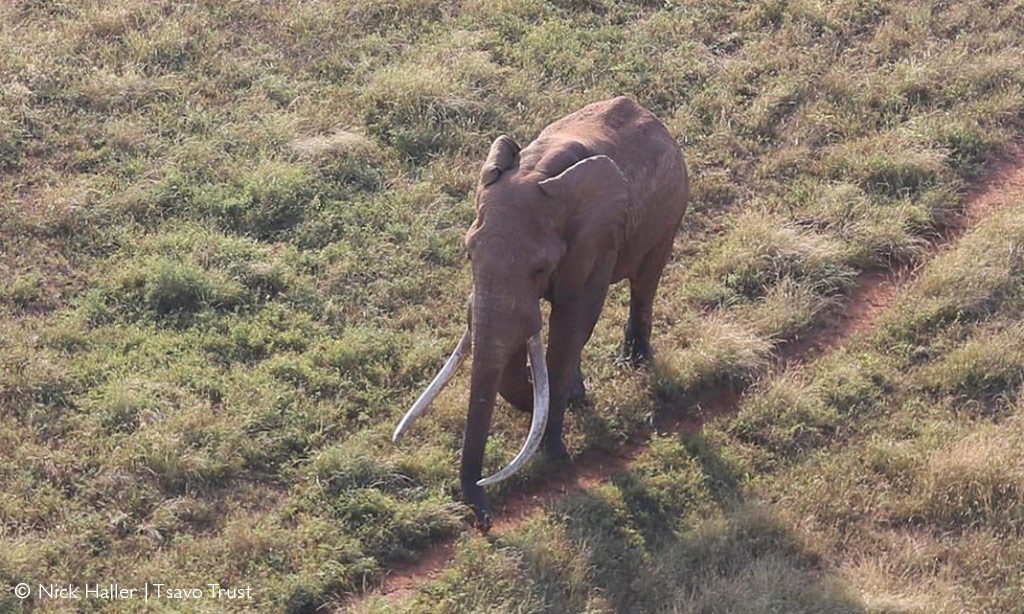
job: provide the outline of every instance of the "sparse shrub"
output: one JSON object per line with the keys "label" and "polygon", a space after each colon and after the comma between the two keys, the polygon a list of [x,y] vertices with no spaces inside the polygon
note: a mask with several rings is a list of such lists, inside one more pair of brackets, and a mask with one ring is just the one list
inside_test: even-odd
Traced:
{"label": "sparse shrub", "polygon": [[929,231],[930,212],[922,203],[905,199],[887,203],[885,207],[879,207],[861,187],[845,182],[820,184],[816,181],[800,187],[796,194],[796,202],[785,203],[791,216],[803,223],[817,228],[842,240],[849,251],[847,259],[850,264],[866,269],[914,261],[922,255],[927,242],[922,234]]}
{"label": "sparse shrub", "polygon": [[8,119],[0,119],[0,171],[11,171],[17,169],[21,164],[24,157],[25,143],[25,135],[18,125]]}
{"label": "sparse shrub", "polygon": [[210,295],[209,283],[199,270],[182,266],[174,262],[164,261],[156,264],[152,276],[145,279],[144,298],[148,304],[160,314],[183,310],[194,311],[199,309],[205,298]]}
{"label": "sparse shrub", "polygon": [[769,290],[759,302],[746,305],[745,314],[749,320],[755,322],[757,333],[764,338],[784,340],[790,338],[809,327],[821,314],[825,313],[828,306],[834,304],[834,299],[819,295],[806,284],[802,284],[789,278],[783,278]]}
{"label": "sparse shrub", "polygon": [[871,354],[858,354],[846,349],[841,348],[823,359],[821,367],[815,370],[816,381],[821,398],[828,407],[832,408],[841,415],[855,414],[859,416],[866,415],[882,406],[886,397],[893,389],[892,372],[894,365]]}
{"label": "sparse shrub", "polygon": [[[25,412],[35,403],[52,408],[61,408],[71,406],[72,396],[77,388],[74,375],[57,357],[47,352],[33,352],[29,354],[19,350],[6,350],[0,360],[0,400],[14,411]],[[46,422],[48,416],[38,415],[38,420]]]}
{"label": "sparse shrub", "polygon": [[643,587],[629,574],[616,573],[620,569],[643,569],[654,563],[643,534],[631,520],[629,507],[624,492],[612,483],[604,483],[590,490],[567,497],[556,504],[551,516],[560,522],[569,538],[582,546],[595,572],[594,581],[605,588],[615,600],[636,603],[649,602],[651,595],[643,591]]}
{"label": "sparse shrub", "polygon": [[134,110],[164,99],[171,99],[179,95],[182,86],[177,78],[168,75],[149,77],[130,70],[117,75],[102,69],[91,74],[79,90],[80,100],[83,105],[96,110],[108,112],[116,110]]}
{"label": "sparse shrub", "polygon": [[255,362],[273,356],[287,357],[286,352],[300,352],[305,350],[310,338],[315,334],[307,317],[301,316],[282,306],[273,304],[263,307],[250,317],[233,318],[225,323],[227,329],[224,335],[204,339],[203,347],[227,361]]}
{"label": "sparse shrub", "polygon": [[937,256],[916,284],[911,297],[897,301],[888,312],[880,326],[880,334],[894,343],[911,348],[925,345],[937,328],[959,322],[973,322],[989,317],[996,305],[1007,302],[1015,304],[1020,298],[1019,286],[1015,280],[1024,270],[1024,251],[1019,246],[1024,237],[1024,227],[1014,214],[995,214],[987,226],[991,230],[971,232],[961,240],[957,250]]}
{"label": "sparse shrub", "polygon": [[319,198],[315,185],[301,167],[268,162],[251,170],[238,191],[222,188],[207,196],[209,202],[207,206],[221,218],[227,227],[263,239],[271,239],[300,222],[310,211],[319,208]]}
{"label": "sparse shrub", "polygon": [[351,327],[345,331],[339,339],[326,343],[313,359],[317,365],[356,377],[360,380],[380,385],[390,381],[394,375],[397,367],[396,361],[399,354],[395,335],[384,330],[360,327]]}
{"label": "sparse shrub", "polygon": [[194,406],[136,431],[134,438],[135,445],[130,453],[134,466],[151,474],[156,480],[162,490],[170,494],[179,495],[186,493],[190,487],[224,485],[242,471],[243,463],[237,434],[229,425],[213,423],[212,414],[208,408]]}
{"label": "sparse shrub", "polygon": [[452,533],[458,526],[461,514],[456,513],[457,505],[433,499],[422,501],[400,501],[391,495],[374,488],[354,488],[344,490],[328,500],[336,517],[354,535],[360,540],[365,550],[379,557],[400,558],[411,548],[422,547],[432,540]]}
{"label": "sparse shrub", "polygon": [[905,491],[914,483],[921,469],[922,462],[919,454],[909,443],[884,440],[875,440],[868,442],[865,460],[867,466],[870,470],[883,476],[892,483]]}
{"label": "sparse shrub", "polygon": [[412,465],[399,463],[397,459],[390,456],[382,458],[382,452],[372,447],[368,442],[353,437],[342,446],[335,446],[323,449],[312,460],[310,466],[316,481],[321,484],[330,496],[345,491],[360,488],[370,488],[385,492],[397,493],[405,489],[415,487],[419,471],[413,470]]}
{"label": "sparse shrub", "polygon": [[332,134],[298,139],[292,141],[289,145],[299,159],[314,164],[324,180],[361,190],[373,190],[383,185],[387,179],[379,166],[384,156],[379,147],[367,137],[354,132],[340,130]]}
{"label": "sparse shrub", "polygon": [[[297,274],[293,260],[287,250],[270,250],[249,238],[233,237],[192,227],[180,231],[154,235],[142,244],[125,251],[116,273],[107,278],[100,287],[86,295],[79,305],[81,315],[95,326],[121,318],[129,321],[152,319],[186,327],[214,314],[226,316],[246,307],[250,314],[261,314],[248,330],[255,331],[270,327],[275,338],[274,347],[282,349],[304,347],[304,343],[295,336],[307,333],[308,315],[295,313],[290,308],[308,309],[319,302],[311,293],[308,278]],[[221,354],[230,353],[215,337],[204,340],[205,345]],[[237,356],[257,349],[240,347]],[[239,335],[249,336],[242,326]]]}
{"label": "sparse shrub", "polygon": [[700,511],[709,503],[710,497],[703,469],[684,444],[675,437],[655,436],[651,440],[649,449],[635,462],[629,475],[613,479],[622,491],[634,521],[652,541],[665,532],[673,530],[682,518],[690,517]]}
{"label": "sparse shrub", "polygon": [[136,430],[142,422],[147,406],[151,407],[155,405],[152,390],[145,390],[148,394],[143,397],[143,392],[137,384],[132,382],[119,381],[110,383],[106,386],[93,406],[92,411],[99,414],[99,418],[105,428],[111,433],[130,433]]}
{"label": "sparse shrub", "polygon": [[932,139],[950,151],[948,161],[951,166],[972,177],[977,176],[982,169],[983,160],[997,149],[997,145],[976,120],[953,117],[947,114],[925,125]]}
{"label": "sparse shrub", "polygon": [[519,611],[528,612],[544,611],[546,604],[542,594],[536,594],[522,576],[523,556],[516,548],[492,548],[485,538],[473,536],[467,539],[464,547],[460,548],[451,564],[449,573],[442,574],[438,579],[437,590],[446,597],[442,600],[430,595],[416,595],[407,605],[409,612],[433,609],[439,614],[450,614],[478,610],[497,612]]}
{"label": "sparse shrub", "polygon": [[248,269],[243,273],[242,282],[248,289],[264,300],[271,299],[279,295],[287,289],[292,281],[290,272],[278,263],[264,263],[256,262],[249,264]]}

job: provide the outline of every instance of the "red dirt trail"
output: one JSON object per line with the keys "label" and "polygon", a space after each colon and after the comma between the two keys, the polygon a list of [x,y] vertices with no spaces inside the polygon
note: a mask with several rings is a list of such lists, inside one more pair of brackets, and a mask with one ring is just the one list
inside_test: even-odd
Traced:
{"label": "red dirt trail", "polygon": [[[778,347],[775,373],[808,362],[841,346],[853,336],[870,330],[898,293],[934,255],[950,247],[966,232],[993,211],[1014,199],[1024,199],[1024,146],[1012,146],[1006,156],[994,162],[980,180],[967,192],[961,214],[928,246],[926,254],[913,267],[865,272],[858,276],[855,286],[834,312],[828,322],[805,331],[800,337]],[[537,477],[495,507],[495,520],[490,534],[502,534],[515,528],[527,517],[567,494],[586,490],[618,473],[628,470],[634,460],[646,447],[650,433],[642,433],[618,447],[615,452],[593,452],[582,454],[558,473]],[[411,596],[419,586],[447,565],[453,557],[456,541],[452,538],[433,544],[420,553],[413,562],[393,564],[383,577],[366,583],[361,593],[350,595],[340,603],[340,611],[347,611],[371,597],[383,595],[398,600]],[[655,432],[686,434],[698,432],[710,418],[735,413],[739,408],[743,392],[725,388],[710,390],[687,399],[680,404],[682,411],[664,411],[656,419]]]}

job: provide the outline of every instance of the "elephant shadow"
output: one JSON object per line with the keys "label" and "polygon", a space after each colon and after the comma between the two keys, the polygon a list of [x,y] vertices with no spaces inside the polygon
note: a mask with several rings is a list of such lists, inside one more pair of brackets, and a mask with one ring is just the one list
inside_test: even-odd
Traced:
{"label": "elephant shadow", "polygon": [[[632,469],[618,473],[606,482],[554,503],[548,513],[581,560],[577,566],[554,565],[542,551],[551,544],[524,544],[522,571],[533,577],[534,596],[551,612],[611,611],[624,614],[638,612],[760,614],[766,612],[821,614],[862,614],[869,612],[842,579],[828,575],[814,549],[773,513],[768,506],[745,498],[740,481],[714,446],[699,433],[685,436],[681,439],[702,473],[703,497],[664,483],[665,476]],[[582,586],[577,569],[581,566],[588,571]]]}

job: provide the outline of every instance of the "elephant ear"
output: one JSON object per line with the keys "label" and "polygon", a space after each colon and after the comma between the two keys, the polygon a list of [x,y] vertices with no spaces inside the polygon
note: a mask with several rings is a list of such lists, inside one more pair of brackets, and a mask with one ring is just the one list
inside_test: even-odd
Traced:
{"label": "elephant ear", "polygon": [[511,168],[520,150],[519,145],[510,137],[506,135],[500,135],[492,144],[487,158],[480,171],[480,184],[485,187],[497,181],[502,172]]}
{"label": "elephant ear", "polygon": [[618,250],[625,234],[630,206],[630,200],[626,179],[619,167],[612,159],[604,155],[596,155],[581,160],[556,176],[539,182],[539,187],[549,196],[565,204],[567,208],[567,246],[565,254],[555,273],[553,287],[555,301],[569,300],[583,291],[586,282],[599,258],[608,252]]}

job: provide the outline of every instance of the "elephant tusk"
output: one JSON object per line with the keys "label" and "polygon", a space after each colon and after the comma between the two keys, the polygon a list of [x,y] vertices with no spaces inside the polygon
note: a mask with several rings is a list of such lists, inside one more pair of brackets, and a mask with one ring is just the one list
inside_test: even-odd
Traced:
{"label": "elephant tusk", "polygon": [[549,381],[540,332],[529,339],[529,359],[533,382],[534,399],[533,404],[534,409],[529,433],[526,442],[520,451],[507,467],[489,477],[477,481],[477,486],[487,486],[506,479],[521,469],[536,452],[541,442],[545,429],[549,411]]}
{"label": "elephant tusk", "polygon": [[465,358],[471,343],[471,331],[467,328],[455,349],[439,372],[405,415],[400,422],[393,433],[392,440],[394,444],[399,444],[405,432],[420,415],[429,407],[432,402],[451,379],[458,367]]}

